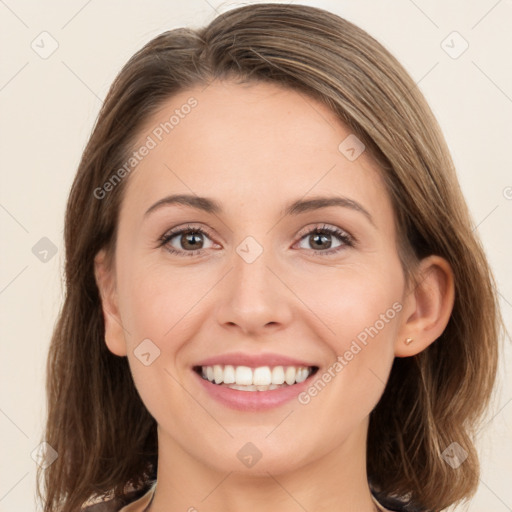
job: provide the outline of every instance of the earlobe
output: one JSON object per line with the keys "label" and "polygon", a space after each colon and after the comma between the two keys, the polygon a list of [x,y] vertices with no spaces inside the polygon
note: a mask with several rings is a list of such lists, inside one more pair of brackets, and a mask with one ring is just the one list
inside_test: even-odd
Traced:
{"label": "earlobe", "polygon": [[395,343],[395,357],[409,357],[419,353],[441,336],[449,321],[453,309],[455,294],[453,271],[448,262],[440,256],[434,255],[422,260],[417,273],[418,277],[417,285],[408,295],[405,301],[404,318],[398,337]]}
{"label": "earlobe", "polygon": [[114,354],[120,356],[126,356],[127,352],[123,329],[118,307],[115,277],[115,271],[113,266],[109,265],[106,250],[102,249],[97,254],[94,259],[94,274],[100,297],[103,314],[105,330],[105,342],[109,350]]}

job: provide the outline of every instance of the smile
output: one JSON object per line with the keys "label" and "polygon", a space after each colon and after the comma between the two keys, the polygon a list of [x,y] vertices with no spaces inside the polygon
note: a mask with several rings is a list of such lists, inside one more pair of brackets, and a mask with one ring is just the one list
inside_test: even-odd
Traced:
{"label": "smile", "polygon": [[303,382],[317,371],[319,367],[313,366],[308,367],[298,366],[261,366],[253,368],[246,366],[223,365],[217,364],[210,366],[197,366],[193,368],[203,379],[215,384],[221,386],[236,390],[253,392],[258,391],[267,391],[274,390],[279,388],[292,386]]}

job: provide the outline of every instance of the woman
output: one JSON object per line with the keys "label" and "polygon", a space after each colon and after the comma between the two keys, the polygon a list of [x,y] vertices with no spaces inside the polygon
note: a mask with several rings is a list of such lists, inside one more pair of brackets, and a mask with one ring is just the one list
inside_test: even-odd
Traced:
{"label": "woman", "polygon": [[495,378],[500,317],[491,273],[459,187],[452,161],[437,123],[419,90],[401,66],[379,43],[353,24],[321,9],[298,5],[260,4],[230,10],[200,30],[180,29],[162,33],[133,56],[113,83],[81,161],[68,201],[65,230],[67,294],[52,340],[48,364],[48,419],[45,439],[60,455],[44,474],[44,512],[86,510],[160,511],[303,510],[315,511],[440,510],[472,496],[478,483],[478,461],[471,435],[488,402]]}

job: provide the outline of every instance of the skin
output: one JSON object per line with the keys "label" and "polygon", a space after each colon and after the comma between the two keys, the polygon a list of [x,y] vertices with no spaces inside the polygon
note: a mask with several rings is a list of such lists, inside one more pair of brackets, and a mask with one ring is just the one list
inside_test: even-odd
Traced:
{"label": "skin", "polygon": [[[188,89],[168,100],[139,133],[140,146],[156,127],[193,96],[199,103],[139,164],[128,180],[120,215],[114,267],[108,267],[103,250],[95,258],[96,277],[102,299],[108,348],[116,355],[128,358],[134,381],[144,403],[158,423],[159,458],[158,484],[151,512],[195,510],[217,512],[276,510],[285,511],[374,511],[367,480],[365,458],[368,417],[383,392],[394,357],[409,357],[423,350],[443,332],[453,307],[453,276],[447,261],[435,255],[421,261],[417,274],[424,277],[419,286],[409,291],[397,253],[393,209],[377,166],[366,152],[351,162],[337,148],[351,132],[325,106],[297,92],[267,84],[240,85],[233,82],[214,82],[207,87]],[[306,406],[295,400],[265,412],[238,412],[216,402],[205,392],[190,368],[203,358],[231,352],[272,352],[315,362],[321,376],[365,328],[372,325],[397,301],[403,308]],[[193,256],[170,254],[166,247],[158,247],[158,239],[172,228],[190,224],[210,231],[196,242],[201,253]],[[334,206],[283,217],[280,209],[293,200],[318,196],[345,196],[361,204],[372,215],[374,226],[360,211]],[[145,216],[146,210],[167,195],[180,193],[211,197],[220,203],[224,211],[216,215],[181,205],[169,205]],[[323,224],[346,231],[358,241],[353,248],[326,234],[338,252],[326,256],[306,232]],[[160,350],[160,356],[147,367],[134,354],[134,349],[148,337]],[[252,263],[246,262],[235,250],[248,235],[261,245],[263,253]],[[251,469],[244,466],[235,454],[250,440],[263,456]],[[171,243],[174,249],[191,252],[186,239],[178,234]]]}

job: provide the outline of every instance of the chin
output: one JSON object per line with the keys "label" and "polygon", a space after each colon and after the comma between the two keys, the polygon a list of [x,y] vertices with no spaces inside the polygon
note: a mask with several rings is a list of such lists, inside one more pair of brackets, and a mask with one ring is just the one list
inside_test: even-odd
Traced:
{"label": "chin", "polygon": [[308,457],[303,443],[292,446],[285,446],[277,436],[271,442],[263,437],[269,434],[267,429],[259,441],[246,436],[242,442],[238,436],[226,443],[226,448],[220,452],[212,453],[208,459],[202,461],[207,465],[212,466],[211,461],[216,459],[215,470],[223,473],[234,472],[238,474],[253,477],[268,477],[269,473],[275,475],[287,473],[298,469],[308,463]]}

